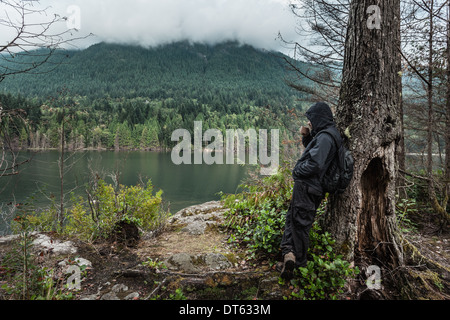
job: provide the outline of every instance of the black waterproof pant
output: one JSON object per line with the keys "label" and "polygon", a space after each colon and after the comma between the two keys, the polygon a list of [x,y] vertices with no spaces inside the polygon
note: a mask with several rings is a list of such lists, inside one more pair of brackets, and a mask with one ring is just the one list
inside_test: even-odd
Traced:
{"label": "black waterproof pant", "polygon": [[286,216],[286,221],[284,234],[282,239],[281,248],[283,256],[291,252],[296,256],[296,267],[305,267],[307,263],[307,253],[309,246],[309,234],[315,219],[317,210],[321,202],[323,197],[311,194],[308,190],[308,186],[303,181],[296,181],[294,185],[293,194],[290,206]]}

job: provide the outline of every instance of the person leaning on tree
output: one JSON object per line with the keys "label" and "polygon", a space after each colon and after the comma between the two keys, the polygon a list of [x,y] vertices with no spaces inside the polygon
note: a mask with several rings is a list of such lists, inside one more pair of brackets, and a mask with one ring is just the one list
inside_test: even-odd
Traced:
{"label": "person leaning on tree", "polygon": [[[306,149],[304,151],[293,170],[294,186],[292,199],[286,217],[285,231],[282,239],[281,248],[283,256],[283,261],[278,265],[281,270],[281,277],[287,280],[292,280],[294,269],[298,267],[305,267],[307,264],[307,253],[309,246],[309,233],[316,216],[316,212],[325,195],[320,182],[322,175],[331,163],[337,152],[337,146],[331,134],[336,138],[336,141],[342,141],[341,135],[337,129],[334,120],[332,111],[328,104],[320,102],[315,104],[306,112],[306,116],[309,120],[308,127],[301,127],[302,142]],[[320,134],[326,129],[328,134]]]}

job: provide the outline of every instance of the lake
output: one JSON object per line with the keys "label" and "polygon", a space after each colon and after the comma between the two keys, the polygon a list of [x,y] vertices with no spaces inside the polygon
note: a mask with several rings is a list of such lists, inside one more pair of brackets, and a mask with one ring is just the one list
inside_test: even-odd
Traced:
{"label": "lake", "polygon": [[[235,193],[242,180],[246,178],[249,168],[248,166],[235,165],[173,165],[170,153],[135,151],[131,152],[97,151],[67,153],[64,188],[67,193],[73,190],[76,195],[85,195],[85,186],[92,172],[97,172],[108,183],[114,183],[110,175],[116,172],[120,172],[119,179],[120,184],[129,186],[138,184],[141,177],[144,182],[151,178],[155,191],[163,190],[163,199],[166,203],[170,203],[170,210],[173,214],[186,207],[197,204],[220,199],[219,192],[230,193]],[[58,164],[60,153],[56,150],[36,153],[20,153],[20,160],[31,158],[31,162],[21,167],[21,172],[18,176],[0,178],[0,207],[4,218],[11,207],[11,203],[25,203],[29,197],[34,196],[34,204],[39,207],[48,206],[51,201],[47,198],[53,193],[59,200],[60,188],[59,168]],[[0,236],[5,233],[5,224],[0,218]]]}

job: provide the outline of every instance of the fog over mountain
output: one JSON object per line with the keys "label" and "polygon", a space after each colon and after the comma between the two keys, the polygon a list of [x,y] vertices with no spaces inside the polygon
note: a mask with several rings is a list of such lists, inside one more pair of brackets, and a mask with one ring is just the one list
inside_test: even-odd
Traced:
{"label": "fog over mountain", "polygon": [[[91,33],[95,35],[76,44],[82,48],[100,42],[108,42],[124,44],[137,44],[147,47],[185,40],[198,43],[216,44],[226,41],[235,41],[270,50],[282,50],[282,43],[277,37],[280,31],[286,39],[296,39],[295,31],[296,21],[289,7],[290,0],[134,0],[43,0],[33,6],[41,8],[47,8],[48,17],[54,13],[68,17],[67,23],[61,23],[56,27],[61,30],[68,27],[75,27],[79,29],[78,34],[83,35]],[[0,37],[0,44],[7,40],[8,34],[3,33]],[[37,16],[32,18],[38,20],[44,18]]]}

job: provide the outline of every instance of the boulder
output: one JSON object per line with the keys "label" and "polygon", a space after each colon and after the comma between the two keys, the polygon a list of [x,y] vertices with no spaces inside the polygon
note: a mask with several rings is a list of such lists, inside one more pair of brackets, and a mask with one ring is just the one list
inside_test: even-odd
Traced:
{"label": "boulder", "polygon": [[205,233],[207,227],[214,226],[220,224],[223,220],[223,215],[226,210],[223,207],[222,203],[218,201],[214,201],[203,204],[189,207],[179,211],[169,220],[169,224],[175,226],[179,225],[184,227],[180,231],[188,233],[192,235],[201,235]]}
{"label": "boulder", "polygon": [[212,271],[224,270],[232,267],[231,262],[223,255],[219,253],[208,253],[196,255],[192,255],[187,253],[180,253],[170,256],[165,262],[169,269],[173,270],[182,271],[188,273],[199,273],[204,269]]}
{"label": "boulder", "polygon": [[52,240],[49,236],[42,234],[38,234],[32,244],[40,250],[41,249],[47,252],[56,254],[57,255],[67,255],[74,254],[78,251],[74,244],[70,241],[62,242],[58,240]]}
{"label": "boulder", "polygon": [[200,271],[200,269],[194,265],[193,261],[193,256],[187,253],[179,253],[173,255],[166,260],[165,263],[168,267],[170,269],[174,270],[183,271],[187,273],[196,273]]}
{"label": "boulder", "polygon": [[204,260],[206,265],[209,269],[216,270],[223,270],[232,267],[232,265],[230,261],[223,255],[218,253],[209,253],[205,255],[204,256]]}

